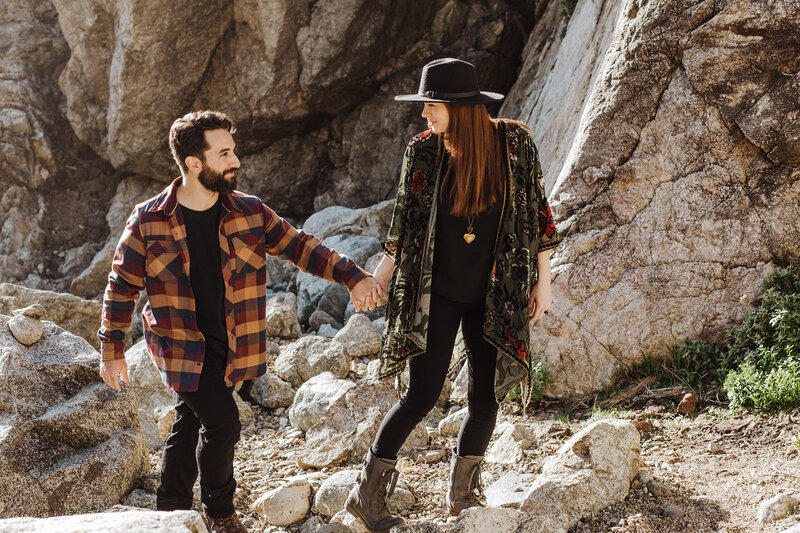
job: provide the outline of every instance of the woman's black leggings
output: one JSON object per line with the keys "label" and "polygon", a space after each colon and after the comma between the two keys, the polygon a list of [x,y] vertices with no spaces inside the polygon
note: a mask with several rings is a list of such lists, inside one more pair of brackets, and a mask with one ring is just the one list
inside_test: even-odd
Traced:
{"label": "woman's black leggings", "polygon": [[494,384],[497,349],[482,338],[484,310],[484,304],[471,305],[456,303],[435,294],[431,298],[430,317],[428,328],[427,351],[409,360],[409,386],[402,398],[388,412],[379,429],[372,447],[373,453],[379,458],[394,459],[403,444],[414,428],[435,405],[443,386],[451,358],[459,323],[462,323],[462,330],[469,354],[468,362],[469,368],[468,413],[459,432],[457,453],[461,456],[470,455],[484,456],[495,426],[498,406],[494,394]]}

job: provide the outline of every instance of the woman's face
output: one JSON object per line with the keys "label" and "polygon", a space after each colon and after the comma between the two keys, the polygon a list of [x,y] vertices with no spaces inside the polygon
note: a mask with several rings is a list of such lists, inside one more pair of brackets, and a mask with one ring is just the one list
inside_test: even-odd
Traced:
{"label": "woman's face", "polygon": [[431,103],[429,102],[424,104],[422,115],[428,122],[428,126],[431,131],[436,134],[441,134],[446,132],[449,124],[449,114],[446,107],[443,103]]}

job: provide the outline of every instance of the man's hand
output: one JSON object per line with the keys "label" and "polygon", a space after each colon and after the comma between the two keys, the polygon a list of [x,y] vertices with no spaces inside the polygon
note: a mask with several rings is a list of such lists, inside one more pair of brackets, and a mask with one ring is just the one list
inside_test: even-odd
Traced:
{"label": "man's hand", "polygon": [[121,381],[128,384],[127,365],[124,359],[119,360],[101,361],[99,371],[101,376],[105,383],[115,390],[119,392],[121,388],[119,380],[121,373]]}
{"label": "man's hand", "polygon": [[378,285],[373,277],[370,276],[363,279],[350,290],[350,296],[357,312],[364,310],[371,310],[375,309],[376,305],[380,305],[385,297],[385,291]]}

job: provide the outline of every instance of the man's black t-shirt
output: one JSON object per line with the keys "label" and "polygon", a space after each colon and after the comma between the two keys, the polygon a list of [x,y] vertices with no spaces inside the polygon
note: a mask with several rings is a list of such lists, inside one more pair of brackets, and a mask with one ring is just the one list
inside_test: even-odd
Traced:
{"label": "man's black t-shirt", "polygon": [[214,354],[227,359],[228,349],[227,331],[224,310],[225,289],[222,274],[219,238],[219,226],[222,209],[219,197],[214,206],[204,211],[196,211],[180,205],[186,229],[190,260],[190,281],[195,299],[197,323],[200,331],[206,339],[206,354]]}

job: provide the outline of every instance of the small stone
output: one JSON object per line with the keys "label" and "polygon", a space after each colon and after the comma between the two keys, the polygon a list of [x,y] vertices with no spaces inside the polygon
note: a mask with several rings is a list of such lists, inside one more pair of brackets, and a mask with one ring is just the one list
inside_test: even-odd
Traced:
{"label": "small stone", "polygon": [[23,308],[12,311],[13,316],[21,315],[35,319],[40,320],[46,316],[47,312],[45,308],[40,304],[36,303]]}
{"label": "small stone", "polygon": [[338,524],[344,527],[346,529],[332,529],[328,530],[323,528],[319,533],[371,533],[361,521],[357,519],[346,510],[341,510],[332,517],[327,527],[335,528],[334,524]]}
{"label": "small stone", "polygon": [[325,526],[325,522],[318,516],[313,516],[303,523],[297,533],[316,533],[321,528]]}
{"label": "small stone", "polygon": [[652,481],[653,479],[653,475],[649,472],[645,470],[641,470],[637,475],[636,478],[642,485],[646,485]]}
{"label": "small stone", "polygon": [[156,495],[141,489],[137,489],[133,491],[123,500],[122,505],[146,509],[156,510]]}
{"label": "small stone", "polygon": [[667,410],[664,406],[660,405],[653,405],[651,406],[647,406],[644,410],[644,415],[651,417],[658,417],[662,416],[666,414]]}
{"label": "small stone", "polygon": [[420,463],[432,463],[437,462],[443,459],[446,454],[446,450],[443,448],[439,448],[432,450],[422,450],[416,453],[414,458],[415,462]]}
{"label": "small stone", "polygon": [[758,512],[758,521],[763,524],[784,518],[790,514],[794,506],[800,504],[800,497],[794,494],[784,493],[764,501],[759,507]]}
{"label": "small stone", "polygon": [[464,407],[441,420],[438,427],[440,435],[444,437],[448,437],[457,435],[463,422],[466,417],[469,408]]}
{"label": "small stone", "polygon": [[301,520],[306,514],[310,508],[311,486],[307,480],[301,479],[296,479],[281,487],[272,490],[259,497],[253,505],[254,511],[270,524],[280,526],[287,526]]}
{"label": "small stone", "polygon": [[671,491],[667,485],[655,480],[651,480],[647,485],[648,491],[653,495],[660,498],[667,497],[671,497],[672,495]]}
{"label": "small stone", "polygon": [[513,464],[519,461],[523,458],[523,450],[531,448],[534,438],[529,429],[520,424],[516,424],[507,428],[491,447],[486,455],[486,460],[494,463]]}
{"label": "small stone", "polygon": [[682,398],[677,408],[677,413],[687,415],[694,412],[699,402],[699,398],[696,394],[692,393],[686,393]]}
{"label": "small stone", "polygon": [[15,339],[22,344],[28,346],[33,344],[40,340],[44,332],[44,324],[39,320],[23,314],[17,314],[8,321],[8,327]]}
{"label": "small stone", "polygon": [[291,406],[294,400],[295,391],[290,384],[268,370],[265,374],[253,381],[250,390],[250,397],[257,403],[263,407],[268,408],[278,408]]}
{"label": "small stone", "polygon": [[241,427],[243,429],[250,427],[255,422],[255,416],[253,412],[252,407],[235,392],[232,393],[238,410]]}
{"label": "small stone", "polygon": [[468,398],[469,375],[468,372],[468,364],[465,362],[459,372],[453,384],[450,396],[451,403],[462,404],[467,402]]}
{"label": "small stone", "polygon": [[333,326],[329,324],[322,324],[319,328],[317,332],[319,336],[332,339],[335,337],[339,330]]}
{"label": "small stone", "polygon": [[360,313],[351,316],[347,323],[335,336],[333,340],[343,345],[347,354],[351,357],[358,357],[377,354],[380,351],[382,339],[381,332],[374,326],[366,315]]}
{"label": "small stone", "polygon": [[734,418],[722,421],[715,425],[715,430],[721,433],[737,432],[743,429],[750,424],[754,420],[750,417],[746,417],[744,418]]}
{"label": "small stone", "polygon": [[630,421],[636,428],[639,432],[643,439],[644,438],[648,437],[653,430],[653,426],[652,421],[644,419],[640,420],[636,420]]}
{"label": "small stone", "polygon": [[717,454],[722,453],[723,449],[717,442],[711,441],[708,445],[708,451],[713,454]]}
{"label": "small stone", "polygon": [[158,421],[159,434],[162,440],[166,440],[170,433],[175,419],[175,410],[176,409],[172,408],[159,418]]}
{"label": "small stone", "polygon": [[489,486],[486,490],[485,495],[487,504],[491,507],[503,507],[518,508],[523,500],[527,490],[530,486],[535,478],[535,474],[524,474],[510,473],[505,475]]}
{"label": "small stone", "polygon": [[666,507],[662,513],[662,516],[669,518],[675,518],[679,519],[684,517],[684,512],[682,508],[673,504],[671,504]]}

